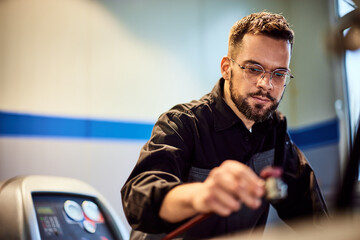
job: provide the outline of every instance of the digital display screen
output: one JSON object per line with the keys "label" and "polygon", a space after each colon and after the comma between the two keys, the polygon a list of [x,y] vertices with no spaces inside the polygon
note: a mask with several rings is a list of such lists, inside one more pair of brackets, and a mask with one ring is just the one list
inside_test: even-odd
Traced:
{"label": "digital display screen", "polygon": [[52,208],[48,207],[40,207],[36,209],[36,211],[39,215],[46,214],[54,214],[54,212]]}
{"label": "digital display screen", "polygon": [[85,196],[75,195],[52,194],[37,193],[32,195],[34,205],[40,233],[42,240],[52,239],[69,240],[111,240],[115,239],[112,231],[100,207],[93,198]]}

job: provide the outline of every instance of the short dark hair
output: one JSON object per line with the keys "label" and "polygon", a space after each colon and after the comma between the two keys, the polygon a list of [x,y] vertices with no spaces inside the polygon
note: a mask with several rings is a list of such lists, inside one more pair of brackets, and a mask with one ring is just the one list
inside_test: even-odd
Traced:
{"label": "short dark hair", "polygon": [[240,45],[244,35],[248,33],[256,35],[258,34],[262,34],[273,38],[285,40],[289,41],[292,50],[294,39],[294,31],[290,27],[288,23],[284,17],[279,14],[275,14],[263,11],[258,13],[253,13],[243,18],[235,23],[230,30],[228,56],[234,58],[237,54],[237,50]]}

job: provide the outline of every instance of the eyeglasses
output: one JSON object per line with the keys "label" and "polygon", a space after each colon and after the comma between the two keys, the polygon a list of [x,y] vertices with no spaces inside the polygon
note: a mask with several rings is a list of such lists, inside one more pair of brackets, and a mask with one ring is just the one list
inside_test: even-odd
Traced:
{"label": "eyeglasses", "polygon": [[236,64],[242,69],[244,74],[244,78],[245,78],[254,83],[257,83],[259,79],[265,78],[264,77],[266,72],[270,74],[270,84],[275,88],[282,88],[286,86],[290,81],[290,79],[295,77],[290,73],[291,72],[287,69],[276,69],[270,72],[271,71],[265,71],[263,67],[261,65],[248,63],[243,66],[237,63],[234,59],[230,58],[230,60]]}

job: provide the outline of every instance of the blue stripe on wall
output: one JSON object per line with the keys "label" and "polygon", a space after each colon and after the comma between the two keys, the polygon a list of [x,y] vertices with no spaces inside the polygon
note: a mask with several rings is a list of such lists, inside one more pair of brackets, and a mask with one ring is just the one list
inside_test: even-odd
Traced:
{"label": "blue stripe on wall", "polygon": [[116,121],[108,121],[88,119],[81,119],[58,117],[35,115],[4,112],[0,112],[0,136],[25,137],[62,137],[85,138],[97,138],[120,139],[125,139],[144,140],[149,138],[152,130],[153,124]]}
{"label": "blue stripe on wall", "polygon": [[[154,124],[146,123],[139,123],[120,121],[109,121],[89,119],[82,119],[36,115],[5,112],[0,111],[0,137],[10,136],[11,137],[62,137],[106,139],[120,139],[143,140],[149,139]],[[335,119],[319,124],[293,130],[289,130],[292,140],[301,148],[309,148],[338,142],[339,138],[338,125],[338,121]]]}
{"label": "blue stripe on wall", "polygon": [[308,148],[319,147],[325,145],[333,144],[339,142],[339,124],[337,119],[333,119],[328,121],[308,127],[305,127],[297,129],[289,130],[292,139],[301,149]]}

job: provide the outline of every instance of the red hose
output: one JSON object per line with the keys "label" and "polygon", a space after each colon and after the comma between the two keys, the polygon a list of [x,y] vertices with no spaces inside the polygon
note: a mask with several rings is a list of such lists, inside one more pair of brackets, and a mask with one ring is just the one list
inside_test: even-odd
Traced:
{"label": "red hose", "polygon": [[194,217],[176,229],[168,234],[163,238],[160,240],[170,240],[182,233],[186,231],[198,223],[203,221],[213,214],[212,213],[209,213],[205,214],[200,214]]}

